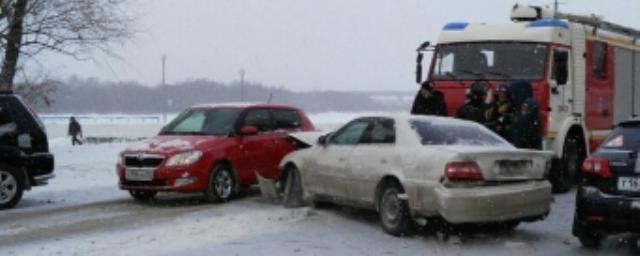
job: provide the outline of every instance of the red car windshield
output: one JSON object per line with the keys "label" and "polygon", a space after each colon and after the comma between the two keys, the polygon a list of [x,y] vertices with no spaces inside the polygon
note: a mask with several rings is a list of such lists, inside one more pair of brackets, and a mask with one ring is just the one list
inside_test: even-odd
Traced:
{"label": "red car windshield", "polygon": [[243,110],[239,108],[222,108],[218,109],[190,109],[182,113],[166,126],[165,126],[159,135],[218,135],[222,136],[230,134],[238,117]]}

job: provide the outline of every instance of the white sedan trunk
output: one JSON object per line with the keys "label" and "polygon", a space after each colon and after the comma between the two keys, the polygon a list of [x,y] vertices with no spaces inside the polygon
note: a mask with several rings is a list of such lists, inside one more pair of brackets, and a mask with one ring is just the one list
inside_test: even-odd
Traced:
{"label": "white sedan trunk", "polygon": [[527,150],[510,150],[498,151],[494,150],[490,151],[474,149],[469,148],[464,150],[456,150],[459,152],[458,157],[462,160],[475,161],[481,169],[484,180],[489,181],[507,181],[530,180],[536,180],[545,179],[549,166],[548,167],[549,160],[552,156],[551,152],[546,152]]}

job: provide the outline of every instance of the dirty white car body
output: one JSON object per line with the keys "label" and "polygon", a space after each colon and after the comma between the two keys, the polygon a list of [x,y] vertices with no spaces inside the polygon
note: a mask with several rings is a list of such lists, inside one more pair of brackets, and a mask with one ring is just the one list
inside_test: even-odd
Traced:
{"label": "dirty white car body", "polygon": [[[511,221],[530,221],[542,219],[548,214],[552,199],[550,183],[546,179],[552,156],[550,152],[517,149],[491,131],[476,123],[451,118],[407,115],[403,116],[382,116],[357,118],[346,124],[335,132],[317,139],[317,135],[294,135],[298,140],[306,142],[310,147],[290,153],[279,163],[284,175],[294,170],[298,172],[304,198],[314,201],[329,201],[381,211],[382,197],[386,187],[393,183],[399,185],[396,199],[406,202],[407,214],[413,219],[420,217],[440,217],[451,223],[479,223]],[[451,171],[450,175],[445,174],[447,168]],[[396,208],[403,205],[393,202]]]}

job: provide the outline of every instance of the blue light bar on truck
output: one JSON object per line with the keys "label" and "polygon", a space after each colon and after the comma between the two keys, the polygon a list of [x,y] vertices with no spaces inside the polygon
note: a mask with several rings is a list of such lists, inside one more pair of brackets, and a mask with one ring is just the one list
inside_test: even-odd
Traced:
{"label": "blue light bar on truck", "polygon": [[444,26],[443,31],[447,31],[464,30],[470,24],[466,22],[451,22],[453,23],[449,23]]}
{"label": "blue light bar on truck", "polygon": [[568,29],[569,27],[568,23],[564,21],[556,19],[542,19],[531,22],[528,26],[529,27],[536,27],[538,28],[543,27],[555,27]]}

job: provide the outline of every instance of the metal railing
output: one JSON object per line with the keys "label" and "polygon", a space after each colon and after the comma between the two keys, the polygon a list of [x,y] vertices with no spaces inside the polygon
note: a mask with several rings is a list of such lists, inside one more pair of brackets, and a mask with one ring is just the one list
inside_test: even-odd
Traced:
{"label": "metal railing", "polygon": [[62,114],[40,114],[39,117],[45,124],[63,124],[68,123],[71,116],[75,117],[77,121],[83,124],[162,124],[162,114],[137,115],[111,114],[80,115]]}

